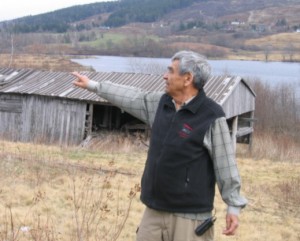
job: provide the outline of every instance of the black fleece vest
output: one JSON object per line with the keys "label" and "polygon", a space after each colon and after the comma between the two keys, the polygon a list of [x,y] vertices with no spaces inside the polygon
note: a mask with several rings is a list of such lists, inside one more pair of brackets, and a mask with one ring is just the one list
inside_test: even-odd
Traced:
{"label": "black fleece vest", "polygon": [[152,128],[150,146],[144,172],[142,179],[142,185],[141,200],[147,206],[154,209],[163,211],[183,213],[198,213],[212,211],[215,192],[215,178],[212,161],[207,151],[203,146],[204,137],[211,124],[218,118],[224,116],[223,110],[217,103],[206,97],[204,91],[200,91],[198,95],[190,102],[184,106],[177,112],[170,96],[164,94],[160,101]]}

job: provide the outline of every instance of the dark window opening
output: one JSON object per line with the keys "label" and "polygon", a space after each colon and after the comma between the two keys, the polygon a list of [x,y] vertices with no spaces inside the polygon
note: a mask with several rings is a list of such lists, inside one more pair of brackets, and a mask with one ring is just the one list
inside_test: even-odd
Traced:
{"label": "dark window opening", "polygon": [[146,126],[143,122],[129,114],[125,112],[122,112],[118,107],[101,105],[94,105],[93,113],[92,128],[92,132],[96,132],[100,130],[127,130],[127,127],[133,126],[137,126],[141,127],[142,130],[144,125],[145,126]]}
{"label": "dark window opening", "polygon": [[[237,143],[248,144],[250,144],[251,140],[252,133],[253,123],[254,120],[252,116],[253,113],[251,112],[246,112],[248,113],[244,113],[238,116],[238,125],[237,139]],[[232,134],[232,128],[234,117],[227,119],[227,123],[230,131]]]}

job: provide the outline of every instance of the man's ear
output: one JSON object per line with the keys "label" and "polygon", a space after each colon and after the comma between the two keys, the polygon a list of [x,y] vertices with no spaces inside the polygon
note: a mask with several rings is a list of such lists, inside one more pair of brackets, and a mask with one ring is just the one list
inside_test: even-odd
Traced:
{"label": "man's ear", "polygon": [[184,78],[184,82],[185,86],[192,85],[193,85],[193,75],[190,73],[185,73]]}

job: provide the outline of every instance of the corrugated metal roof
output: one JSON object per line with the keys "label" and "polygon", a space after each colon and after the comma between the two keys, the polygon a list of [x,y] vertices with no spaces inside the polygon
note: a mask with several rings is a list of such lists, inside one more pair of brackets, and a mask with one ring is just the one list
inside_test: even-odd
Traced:
{"label": "corrugated metal roof", "polygon": [[239,76],[212,76],[208,82],[206,84],[204,88],[207,95],[221,105],[225,102],[235,88],[239,83],[243,83],[249,90],[253,95],[254,96],[256,96],[254,92],[248,84]]}
{"label": "corrugated metal roof", "polygon": [[[57,72],[43,71],[28,69],[16,69],[0,68],[0,92],[5,93],[9,93],[32,94],[46,96],[75,99],[98,102],[107,102],[95,94],[86,90],[73,86],[74,77],[72,74],[64,72]],[[96,81],[109,80],[114,83],[137,87],[149,91],[164,91],[165,83],[161,75],[156,75],[136,73],[117,73],[113,72],[109,73],[101,72],[80,72],[83,74]],[[255,96],[254,92],[242,78],[237,76],[212,76],[204,88],[208,96],[217,102],[222,105],[236,86],[240,83],[245,84],[253,94]]]}

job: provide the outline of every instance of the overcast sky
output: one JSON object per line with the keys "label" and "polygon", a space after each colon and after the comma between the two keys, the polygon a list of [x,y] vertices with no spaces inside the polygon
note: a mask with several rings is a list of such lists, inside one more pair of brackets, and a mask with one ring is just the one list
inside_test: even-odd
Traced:
{"label": "overcast sky", "polygon": [[8,20],[16,18],[30,15],[34,15],[48,12],[59,9],[76,5],[87,4],[97,2],[104,2],[110,0],[31,0],[27,1],[23,0],[1,0],[0,7],[0,21]]}

